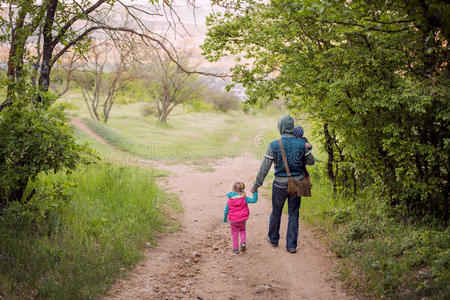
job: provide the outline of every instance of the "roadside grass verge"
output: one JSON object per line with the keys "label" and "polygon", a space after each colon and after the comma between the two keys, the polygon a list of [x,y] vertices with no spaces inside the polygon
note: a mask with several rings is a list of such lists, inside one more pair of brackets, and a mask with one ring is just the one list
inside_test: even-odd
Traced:
{"label": "roadside grass verge", "polygon": [[323,238],[332,250],[341,261],[338,271],[339,276],[345,283],[349,291],[357,295],[367,297],[401,299],[450,299],[450,231],[447,226],[423,224],[409,220],[400,220],[392,209],[375,195],[371,195],[370,190],[360,194],[354,199],[332,195],[330,186],[326,183],[321,183],[316,177],[312,198],[303,198],[300,215],[301,219],[317,228],[324,233]]}
{"label": "roadside grass verge", "polygon": [[44,186],[48,189],[39,188],[37,195],[25,204],[11,203],[0,218],[0,289],[4,297],[14,299],[41,298],[56,299],[89,299],[97,297],[106,291],[109,285],[129,270],[131,266],[142,258],[142,248],[155,243],[155,239],[160,233],[170,229],[174,224],[167,216],[168,204],[175,209],[181,209],[178,199],[159,190],[154,181],[155,174],[152,170],[136,167],[120,166],[109,163],[100,163],[83,167],[69,175],[62,173],[40,176],[33,186]]}

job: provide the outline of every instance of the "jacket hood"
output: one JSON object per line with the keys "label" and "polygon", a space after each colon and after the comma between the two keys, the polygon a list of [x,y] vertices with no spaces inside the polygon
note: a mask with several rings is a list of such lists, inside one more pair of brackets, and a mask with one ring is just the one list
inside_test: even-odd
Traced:
{"label": "jacket hood", "polygon": [[292,133],[294,126],[294,120],[291,116],[287,115],[285,116],[279,120],[278,125],[279,130],[280,134],[292,134]]}
{"label": "jacket hood", "polygon": [[[228,197],[226,198],[241,198],[245,196],[243,195],[238,194],[240,193],[234,192],[228,192],[226,196]],[[238,197],[239,196],[241,197]]]}

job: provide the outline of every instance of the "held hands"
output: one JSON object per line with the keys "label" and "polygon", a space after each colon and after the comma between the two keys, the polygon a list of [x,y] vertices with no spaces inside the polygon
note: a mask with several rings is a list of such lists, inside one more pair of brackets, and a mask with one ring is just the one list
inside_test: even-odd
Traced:
{"label": "held hands", "polygon": [[306,137],[303,137],[303,138],[305,142],[305,147],[309,150],[313,149],[312,148],[312,146],[308,141]]}

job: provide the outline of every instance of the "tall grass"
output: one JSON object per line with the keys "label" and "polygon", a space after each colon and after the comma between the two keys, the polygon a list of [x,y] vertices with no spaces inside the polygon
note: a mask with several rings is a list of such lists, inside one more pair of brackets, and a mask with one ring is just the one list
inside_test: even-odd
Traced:
{"label": "tall grass", "polygon": [[[119,132],[109,127],[103,123],[92,119],[85,118],[84,121],[92,131],[93,131],[106,141],[111,146],[137,156],[143,157],[148,156],[144,154],[149,151],[149,148],[142,144],[136,143]],[[106,151],[111,151],[118,152],[111,149]]]}
{"label": "tall grass", "polygon": [[[94,298],[104,292],[109,285],[142,257],[142,250],[148,241],[154,243],[157,235],[164,230],[169,223],[164,209],[169,202],[176,203],[176,199],[168,196],[158,189],[153,180],[154,173],[150,170],[137,167],[127,167],[104,163],[100,163],[80,169],[69,176],[63,173],[41,176],[34,186],[50,186],[56,184],[62,185],[69,196],[68,201],[61,197],[46,199],[41,204],[37,199],[32,208],[21,208],[19,204],[12,205],[0,218],[0,289],[6,298],[19,298],[82,299]],[[44,214],[41,219],[40,213]]]}
{"label": "tall grass", "polygon": [[361,296],[367,297],[401,299],[450,299],[450,233],[449,228],[441,225],[421,224],[399,219],[392,208],[382,199],[367,190],[356,195],[351,199],[345,196],[331,194],[331,186],[323,179],[313,178],[314,184],[311,198],[303,198],[300,216],[305,222],[311,224],[325,232],[324,238],[337,257],[342,259],[338,272],[341,278],[352,292]]}

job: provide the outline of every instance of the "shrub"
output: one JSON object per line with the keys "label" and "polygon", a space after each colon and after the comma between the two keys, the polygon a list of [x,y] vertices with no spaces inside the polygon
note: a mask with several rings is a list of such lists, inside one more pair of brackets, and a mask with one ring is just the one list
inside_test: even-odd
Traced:
{"label": "shrub", "polygon": [[213,104],[215,109],[224,112],[226,112],[230,110],[238,110],[241,102],[239,98],[231,93],[228,93],[224,91],[214,91],[215,92],[211,93],[212,96],[206,101]]}
{"label": "shrub", "polygon": [[374,215],[360,207],[350,217],[350,221],[334,224],[334,240],[332,244],[332,249],[338,257],[342,257],[344,261],[340,271],[346,281],[359,292],[363,291],[373,295],[382,296],[395,299],[447,299],[450,294],[450,287],[448,283],[450,279],[450,229],[443,227],[434,228],[428,225],[414,225],[402,224],[395,219],[379,212]]}
{"label": "shrub", "polygon": [[252,109],[251,108],[249,104],[247,103],[242,103],[241,107],[243,112],[248,115],[250,114]]}
{"label": "shrub", "polygon": [[71,127],[67,122],[62,106],[49,107],[48,105],[21,101],[14,101],[13,105],[3,110],[0,116],[0,138],[0,183],[0,205],[4,206],[7,201],[22,201],[29,179],[33,180],[42,172],[46,173],[59,171],[64,169],[73,171],[80,162],[89,163],[90,157],[84,154],[93,154],[85,145],[80,145],[75,141]]}
{"label": "shrub", "polygon": [[363,240],[367,238],[373,237],[375,226],[370,222],[366,219],[360,220],[362,219],[357,219],[353,221],[347,226],[346,232],[346,236],[348,241],[359,241]]}
{"label": "shrub", "polygon": [[155,105],[153,105],[149,103],[146,103],[142,104],[139,111],[141,115],[145,117],[150,116],[158,116],[158,114],[154,106]]}
{"label": "shrub", "polygon": [[34,191],[29,197],[28,201],[11,201],[8,205],[2,212],[2,216],[1,223],[14,231],[27,232],[34,232],[39,235],[49,235],[58,231],[56,227],[59,222],[59,218],[62,212],[62,207],[69,201],[70,197],[66,191],[66,186],[62,184],[45,184],[42,186],[37,186],[32,190]]}
{"label": "shrub", "polygon": [[204,101],[199,99],[195,99],[188,102],[183,103],[183,108],[187,110],[189,112],[207,112],[212,110],[213,108],[214,110],[214,105],[211,103],[207,103]]}

